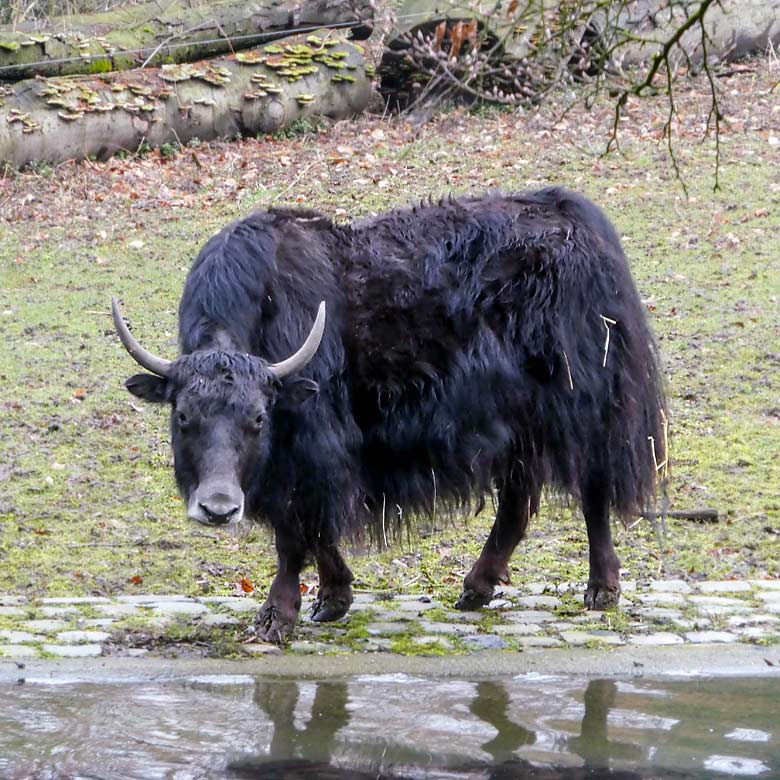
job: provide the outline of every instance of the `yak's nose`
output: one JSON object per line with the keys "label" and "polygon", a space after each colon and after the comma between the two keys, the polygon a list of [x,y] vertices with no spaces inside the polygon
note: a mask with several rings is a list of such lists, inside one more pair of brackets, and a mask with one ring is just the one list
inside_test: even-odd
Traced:
{"label": "yak's nose", "polygon": [[206,501],[198,502],[209,524],[220,525],[225,524],[235,517],[241,508],[241,504],[236,502],[233,498],[225,494],[218,494],[210,496]]}
{"label": "yak's nose", "polygon": [[220,526],[238,522],[242,519],[244,511],[244,494],[238,486],[224,480],[210,483],[201,483],[189,496],[187,513],[189,518],[205,525],[214,526]]}

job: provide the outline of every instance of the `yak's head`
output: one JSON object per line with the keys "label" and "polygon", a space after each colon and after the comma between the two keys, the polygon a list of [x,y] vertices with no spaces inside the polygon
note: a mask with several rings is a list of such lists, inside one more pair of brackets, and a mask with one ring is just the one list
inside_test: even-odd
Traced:
{"label": "yak's head", "polygon": [[[190,518],[207,525],[221,525],[238,522],[243,515],[246,490],[262,468],[270,446],[270,426],[271,412],[283,379],[303,369],[313,357],[321,341],[325,324],[325,303],[321,303],[313,326],[303,345],[292,356],[278,363],[269,363],[258,356],[220,349],[209,349],[186,354],[173,361],[161,358],[145,350],[132,335],[124,321],[116,300],[112,298],[112,309],[115,327],[126,350],[140,366],[151,372],[134,375],[126,381],[126,387],[133,394],[146,401],[170,404],[172,440],[176,478]],[[304,387],[317,386],[310,382],[303,382]]]}

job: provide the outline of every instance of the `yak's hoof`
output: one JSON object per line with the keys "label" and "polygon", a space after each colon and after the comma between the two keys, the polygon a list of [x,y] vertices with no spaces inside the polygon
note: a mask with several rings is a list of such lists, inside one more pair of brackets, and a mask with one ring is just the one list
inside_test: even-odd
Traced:
{"label": "yak's hoof", "polygon": [[314,603],[311,610],[311,620],[318,622],[328,622],[337,620],[346,615],[353,601],[351,592],[346,596],[320,596]]}
{"label": "yak's hoof", "polygon": [[620,598],[621,590],[619,584],[615,586],[611,586],[595,584],[589,584],[586,591],[584,599],[585,608],[589,610],[603,611],[617,606]]}
{"label": "yak's hoof", "polygon": [[266,604],[260,610],[255,622],[256,635],[258,640],[282,646],[287,643],[295,627],[296,618],[285,617],[277,607]]}
{"label": "yak's hoof", "polygon": [[493,599],[493,591],[492,587],[489,593],[477,591],[471,588],[465,587],[458,600],[455,605],[456,610],[469,611],[478,609],[488,604]]}

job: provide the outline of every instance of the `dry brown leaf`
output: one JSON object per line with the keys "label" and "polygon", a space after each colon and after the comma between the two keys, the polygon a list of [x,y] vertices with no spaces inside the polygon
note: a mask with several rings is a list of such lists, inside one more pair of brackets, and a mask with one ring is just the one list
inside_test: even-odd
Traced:
{"label": "dry brown leaf", "polygon": [[437,27],[435,33],[434,39],[432,43],[433,50],[440,50],[443,41],[446,33],[446,21],[442,21]]}

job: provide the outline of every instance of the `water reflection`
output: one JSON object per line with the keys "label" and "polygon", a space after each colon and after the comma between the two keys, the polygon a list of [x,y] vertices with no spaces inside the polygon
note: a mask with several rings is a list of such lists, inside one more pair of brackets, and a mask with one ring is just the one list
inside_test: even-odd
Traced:
{"label": "water reflection", "polygon": [[608,680],[594,680],[589,683],[584,694],[585,713],[582,722],[580,736],[566,739],[566,745],[569,751],[583,758],[585,766],[599,768],[609,766],[611,758],[637,762],[644,758],[642,748],[636,744],[609,739],[608,718],[610,710],[614,707],[617,693],[616,682]]}
{"label": "water reflection", "polygon": [[[499,681],[476,682],[476,694],[468,706],[470,713],[496,730],[496,736],[479,746],[493,761],[465,763],[461,757],[439,753],[434,759],[439,771],[448,771],[451,776],[478,777],[490,780],[576,780],[607,778],[614,780],[641,780],[645,777],[661,778],[656,769],[645,775],[634,771],[612,770],[609,765],[612,758],[638,762],[643,758],[643,751],[638,745],[610,740],[608,734],[608,715],[615,702],[617,687],[613,680],[593,680],[588,683],[584,695],[584,711],[579,735],[563,737],[558,746],[561,751],[584,759],[580,767],[542,767],[514,757],[519,749],[536,741],[536,733],[513,721],[509,716],[511,702],[507,684]],[[368,751],[363,747],[363,758],[370,766],[364,770],[338,767],[329,762],[336,744],[336,732],[350,721],[347,712],[348,694],[346,682],[330,682],[317,684],[310,719],[301,729],[294,724],[300,688],[297,683],[257,683],[254,700],[271,719],[274,734],[267,759],[237,761],[227,768],[237,780],[302,780],[309,778],[340,780],[411,780],[412,775],[398,774],[386,767],[388,763],[411,767],[417,778],[421,767],[428,777],[434,757],[429,752],[410,749],[388,751],[385,743],[380,756],[375,749]],[[694,777],[674,772],[663,775],[669,778]]]}
{"label": "water reflection", "polygon": [[218,685],[212,680],[192,680],[185,684],[25,686],[0,690],[0,780],[311,780],[711,780],[728,777],[780,778],[780,679],[695,681],[654,683],[555,677],[523,677],[493,681],[432,680],[395,674],[336,681],[278,681],[237,679],[230,685]]}
{"label": "water reflection", "polygon": [[506,685],[500,682],[489,681],[476,683],[476,696],[468,708],[474,716],[495,728],[497,733],[493,739],[481,745],[481,749],[491,756],[495,764],[500,764],[511,759],[517,750],[524,746],[535,742],[536,736],[534,732],[515,722],[509,717],[510,703],[509,692]]}
{"label": "water reflection", "polygon": [[337,732],[349,723],[350,717],[347,710],[348,698],[348,688],[345,682],[320,682],[315,685],[315,693],[310,712],[310,717],[303,726],[296,725],[296,715],[301,689],[297,682],[257,682],[254,691],[254,702],[268,717],[272,725],[272,735],[269,752],[270,760],[303,759],[318,762],[327,762],[334,753]]}

